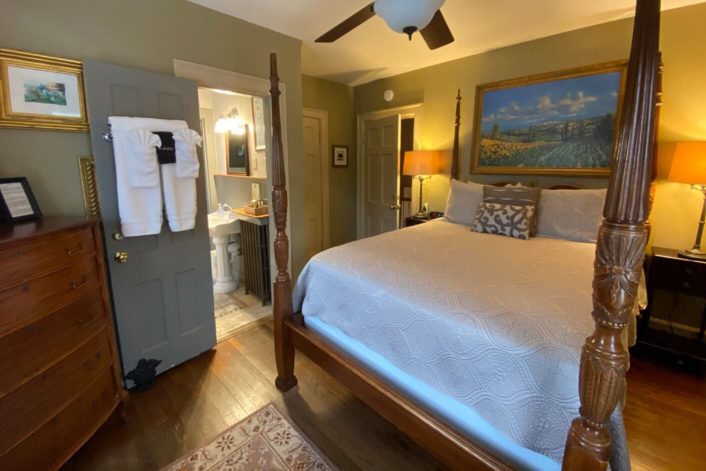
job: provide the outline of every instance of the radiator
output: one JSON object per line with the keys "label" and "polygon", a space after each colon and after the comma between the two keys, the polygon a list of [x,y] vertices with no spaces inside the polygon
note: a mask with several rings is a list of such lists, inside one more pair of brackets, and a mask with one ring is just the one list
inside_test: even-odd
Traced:
{"label": "radiator", "polygon": [[271,303],[271,285],[270,276],[269,243],[268,225],[259,225],[240,220],[241,234],[241,238],[243,249],[243,254],[245,289],[246,294],[252,294],[257,297],[262,301],[263,306]]}

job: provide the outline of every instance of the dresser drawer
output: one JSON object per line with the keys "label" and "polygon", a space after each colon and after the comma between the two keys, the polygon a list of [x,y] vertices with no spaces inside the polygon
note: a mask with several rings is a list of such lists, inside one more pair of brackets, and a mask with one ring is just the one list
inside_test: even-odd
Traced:
{"label": "dresser drawer", "polygon": [[0,273],[0,288],[28,279],[39,271],[46,272],[94,255],[96,247],[91,226],[64,232],[54,237],[45,237],[34,240],[21,245],[0,249],[0,265],[2,269]]}
{"label": "dresser drawer", "polygon": [[22,326],[36,321],[47,314],[72,302],[89,293],[100,290],[98,266],[94,257],[83,260],[63,270],[35,279],[0,292],[0,305],[3,309],[0,313],[0,337]]}
{"label": "dresser drawer", "polygon": [[118,391],[111,369],[105,368],[94,382],[54,417],[30,436],[5,453],[0,455],[0,468],[15,471],[32,470],[49,470],[58,469],[90,436],[109,415],[118,403]]}
{"label": "dresser drawer", "polygon": [[0,397],[13,388],[60,359],[86,339],[105,327],[107,318],[103,305],[101,293],[97,290],[75,302],[33,323],[0,338]]}
{"label": "dresser drawer", "polygon": [[701,297],[706,296],[706,264],[692,263],[671,258],[661,257],[654,257],[651,263],[649,280],[651,289],[662,289]]}
{"label": "dresser drawer", "polygon": [[0,455],[25,438],[51,418],[78,394],[90,385],[99,374],[111,364],[111,352],[107,333],[104,329],[58,363],[0,398],[0,434]]}

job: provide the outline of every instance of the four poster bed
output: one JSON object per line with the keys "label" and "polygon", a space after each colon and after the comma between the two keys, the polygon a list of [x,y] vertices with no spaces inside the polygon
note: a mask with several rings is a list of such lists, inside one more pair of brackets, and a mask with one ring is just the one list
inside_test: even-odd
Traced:
{"label": "four poster bed", "polygon": [[[281,139],[278,78],[275,54],[271,58],[273,133],[273,203],[276,227],[275,254],[278,269],[273,289],[275,350],[278,373],[275,385],[284,392],[297,384],[293,365],[296,348],[349,388],[359,398],[452,469],[547,469],[586,470],[629,467],[620,407],[624,395],[629,356],[623,334],[632,314],[646,243],[658,88],[660,0],[638,0],[624,100],[602,222],[595,245],[540,237],[527,241],[472,232],[465,226],[441,220],[355,242],[323,252],[312,259],[301,274],[294,296],[287,266],[289,247],[286,231],[287,195]],[[457,100],[452,170],[452,177],[458,179],[460,96]]]}

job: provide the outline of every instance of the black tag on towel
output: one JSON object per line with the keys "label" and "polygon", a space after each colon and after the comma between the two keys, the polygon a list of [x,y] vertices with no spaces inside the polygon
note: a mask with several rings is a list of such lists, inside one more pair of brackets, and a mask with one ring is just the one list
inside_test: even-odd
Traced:
{"label": "black tag on towel", "polygon": [[153,132],[160,137],[161,141],[161,146],[157,148],[157,155],[159,164],[172,164],[176,163],[175,143],[172,132]]}

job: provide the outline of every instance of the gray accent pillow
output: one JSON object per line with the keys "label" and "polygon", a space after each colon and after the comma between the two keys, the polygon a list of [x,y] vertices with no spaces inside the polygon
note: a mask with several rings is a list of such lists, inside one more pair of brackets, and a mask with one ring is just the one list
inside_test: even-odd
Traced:
{"label": "gray accent pillow", "polygon": [[534,219],[536,206],[532,205],[514,205],[483,202],[478,205],[472,227],[473,232],[479,232],[502,235],[525,240],[529,239],[531,235],[531,224]]}
{"label": "gray accent pillow", "polygon": [[499,187],[485,186],[483,202],[507,205],[534,206],[530,223],[530,236],[535,236],[537,232],[537,210],[541,193],[539,188],[534,188],[522,186]]}

